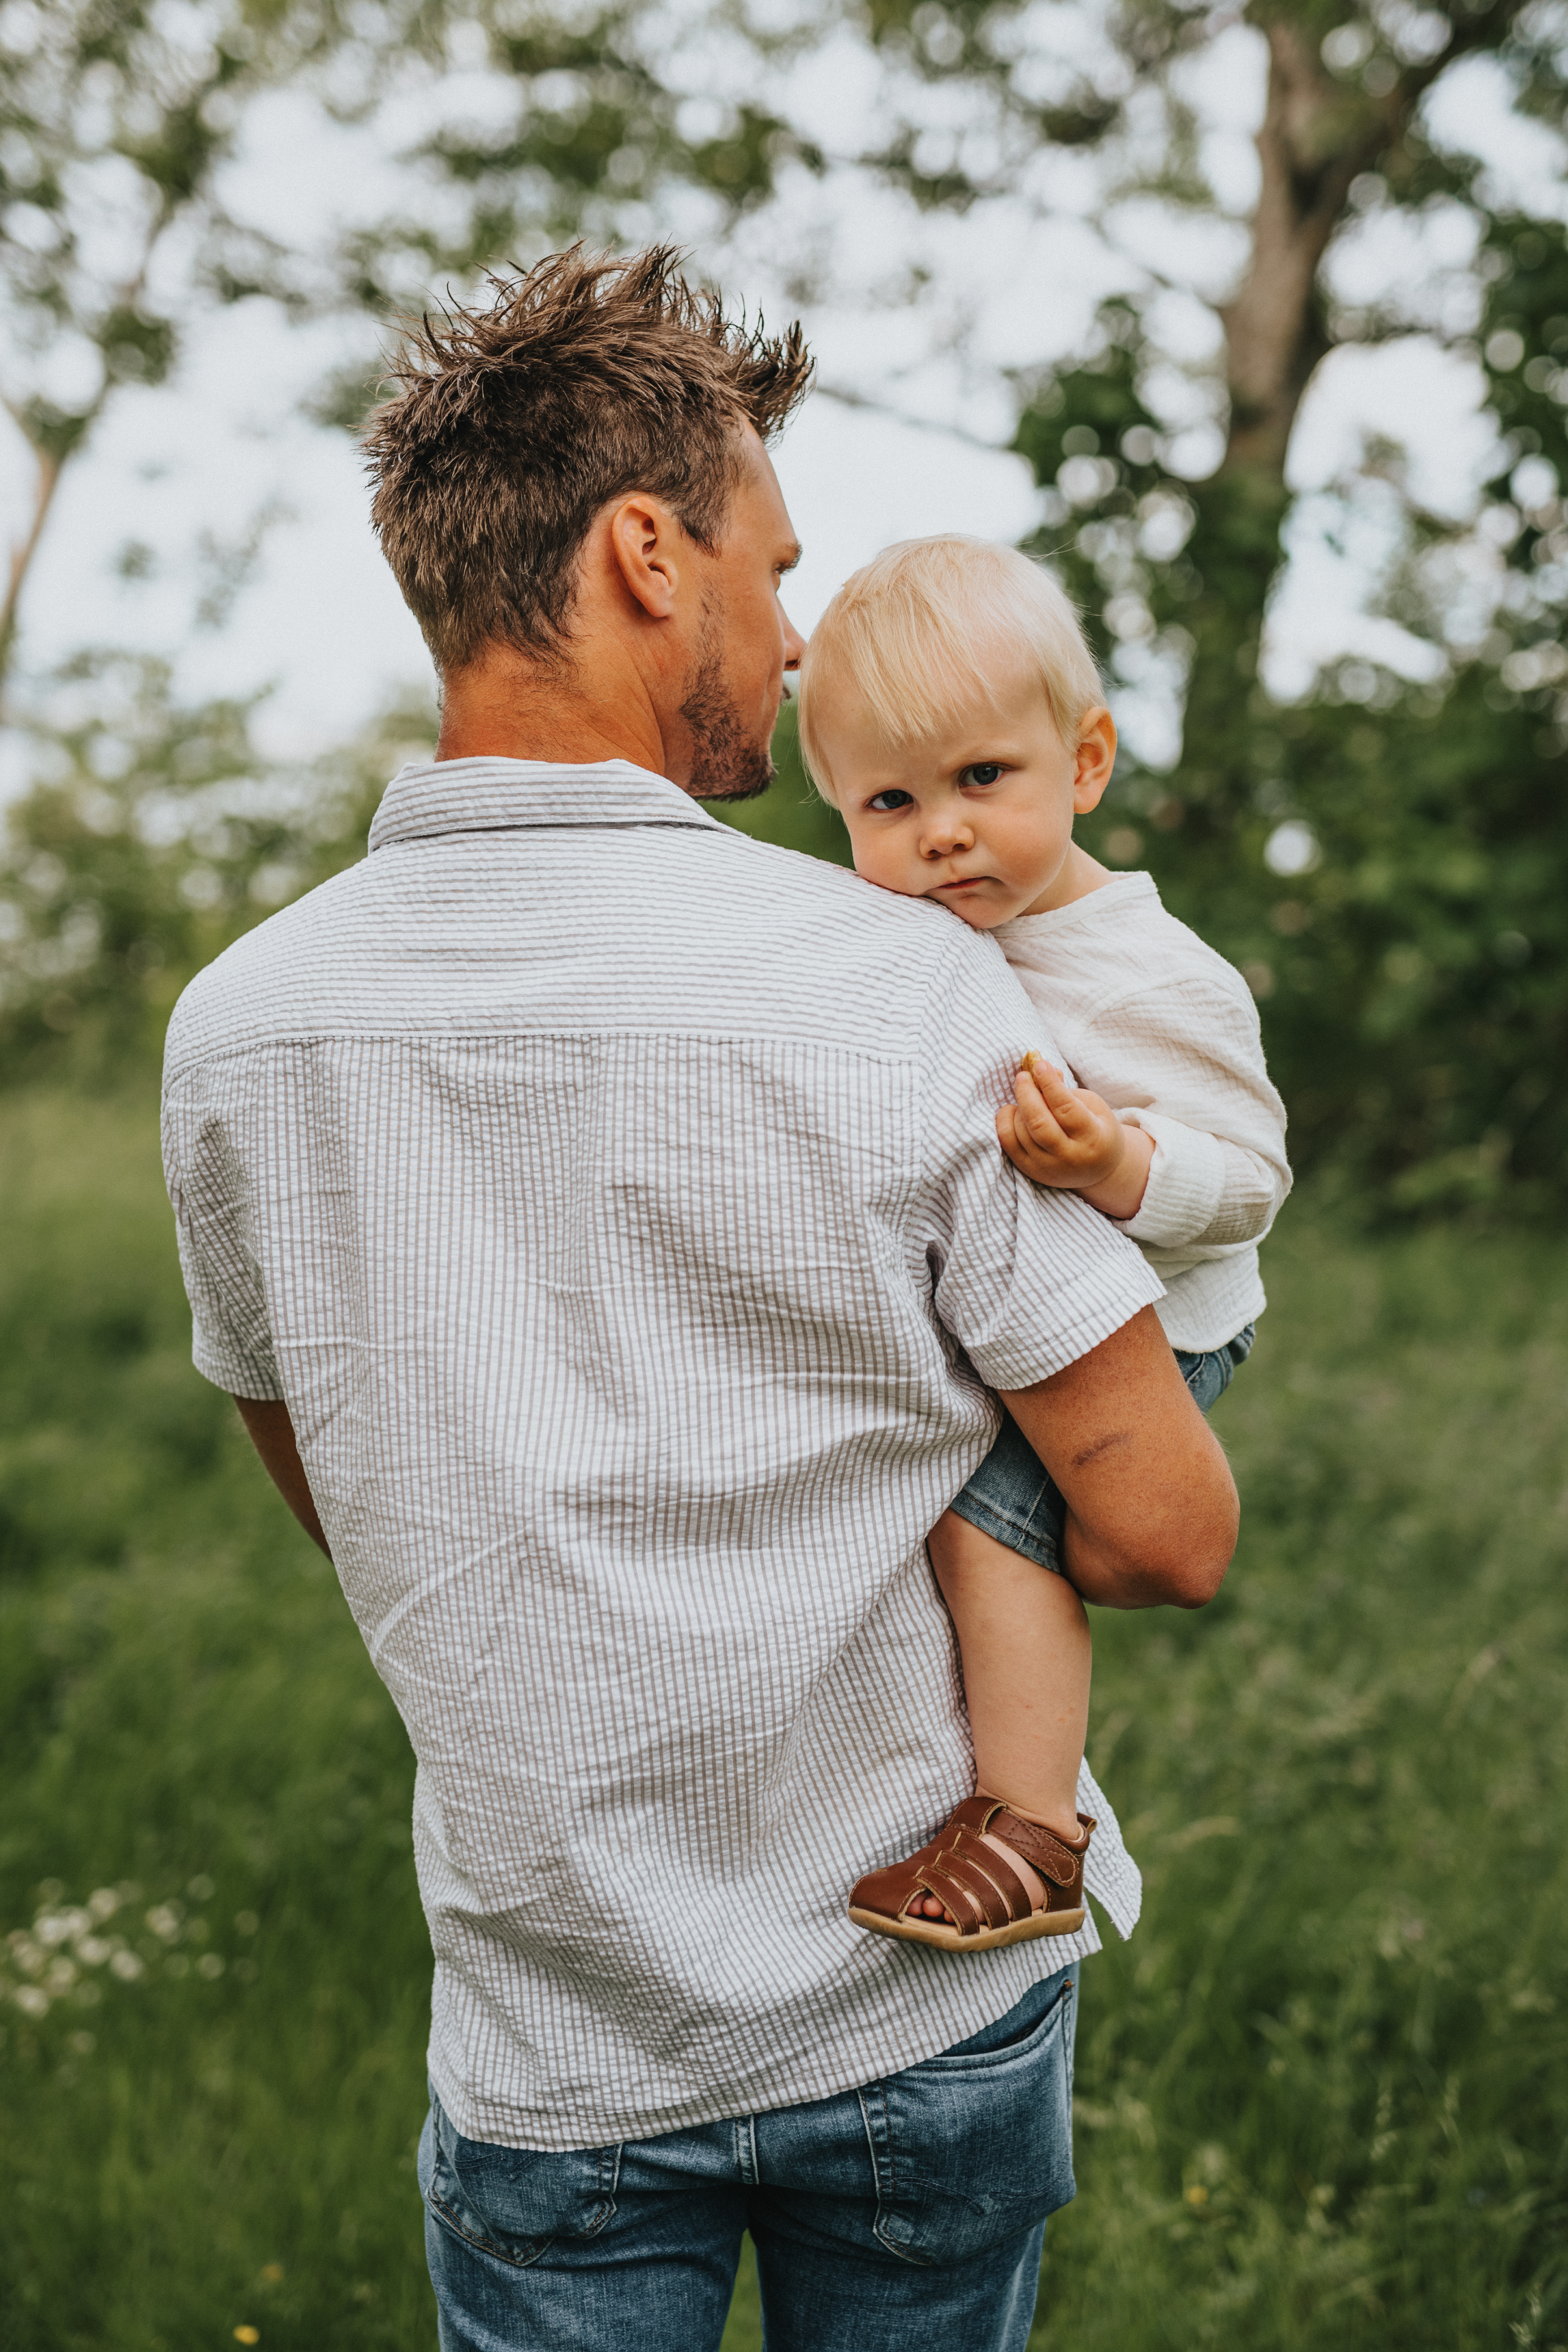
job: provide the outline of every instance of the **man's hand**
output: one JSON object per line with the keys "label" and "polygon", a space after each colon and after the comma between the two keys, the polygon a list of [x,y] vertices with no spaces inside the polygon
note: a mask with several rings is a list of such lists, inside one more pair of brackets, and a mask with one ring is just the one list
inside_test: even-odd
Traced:
{"label": "man's hand", "polygon": [[1142,1203],[1153,1149],[1152,1139],[1140,1129],[1125,1126],[1101,1098],[1089,1090],[1068,1087],[1060,1074],[1032,1050],[1026,1057],[1015,1082],[1015,1103],[997,1111],[996,1127],[1003,1150],[1014,1165],[1037,1183],[1079,1192],[1090,1205],[1117,1220],[1131,1219]]}
{"label": "man's hand", "polygon": [[1003,1391],[1003,1402],[1065,1496],[1068,1507],[1065,1559],[1068,1578],[1086,1601],[1111,1607],[1202,1606],[1217,1591],[1234,1551],[1239,1517],[1236,1489],[1223,1452],[1188,1391],[1152,1307],[1058,1375],[1019,1391]]}

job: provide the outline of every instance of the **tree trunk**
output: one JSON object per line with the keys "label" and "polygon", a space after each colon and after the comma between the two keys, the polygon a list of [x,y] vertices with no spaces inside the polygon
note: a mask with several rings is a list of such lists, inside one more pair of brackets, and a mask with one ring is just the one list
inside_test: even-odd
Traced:
{"label": "tree trunk", "polygon": [[1226,331],[1232,409],[1226,467],[1258,468],[1282,481],[1289,438],[1306,383],[1330,345],[1317,279],[1321,263],[1357,175],[1370,168],[1404,127],[1405,104],[1395,102],[1395,119],[1353,96],[1326,72],[1311,42],[1292,24],[1276,22],[1268,26],[1269,74],[1265,118],[1256,138],[1262,173],[1250,263],[1236,299],[1221,310]]}
{"label": "tree trunk", "polygon": [[26,535],[12,548],[5,599],[0,604],[0,719],[4,715],[4,693],[16,636],[20,601],[26,576],[38,546],[63,469],[63,458],[33,444],[37,472],[33,513]]}
{"label": "tree trunk", "polygon": [[1248,699],[1255,683],[1266,604],[1281,560],[1281,531],[1288,506],[1284,461],[1306,383],[1331,346],[1318,275],[1356,175],[1371,168],[1403,132],[1419,90],[1413,79],[1375,102],[1329,75],[1311,39],[1295,23],[1274,18],[1263,26],[1270,56],[1266,110],[1256,139],[1262,173],[1250,259],[1238,290],[1221,313],[1226,332],[1231,412],[1225,457],[1215,476],[1194,490],[1198,520],[1188,551],[1205,583],[1186,619],[1194,643],[1184,718],[1181,795],[1205,812],[1198,821],[1226,830],[1251,802],[1255,783],[1246,727],[1237,727],[1237,705]]}

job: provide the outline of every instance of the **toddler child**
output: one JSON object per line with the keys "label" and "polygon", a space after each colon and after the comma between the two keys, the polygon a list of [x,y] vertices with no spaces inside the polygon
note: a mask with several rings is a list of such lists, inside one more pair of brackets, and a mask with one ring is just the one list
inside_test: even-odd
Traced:
{"label": "toddler child", "polygon": [[[934,900],[975,929],[994,933],[1078,1081],[1029,1054],[996,1123],[1003,1150],[1035,1182],[1076,1192],[1141,1246],[1166,1287],[1156,1311],[1194,1400],[1206,1412],[1248,1353],[1264,1301],[1256,1252],[1289,1186],[1282,1104],[1267,1077],[1254,1002],[1236,971],[1164,908],[1149,875],[1110,872],[1072,841],[1073,816],[1094,809],[1110,779],[1117,738],[1095,666],[1068,601],[1043,570],[1016,551],[954,535],[893,545],[847,582],[819,623],[801,667],[800,737],[813,780],[847,822],[858,872],[879,887]],[[921,1853],[856,1884],[849,1916],[874,1931],[969,1952],[1083,1925],[1083,1863],[1094,1824],[1076,1809],[1092,1662],[1085,1609],[1071,1583],[1072,1541],[1063,1496],[1009,1417],[993,1450],[931,1534],[930,1557],[957,1634],[975,1756],[976,1792]]]}

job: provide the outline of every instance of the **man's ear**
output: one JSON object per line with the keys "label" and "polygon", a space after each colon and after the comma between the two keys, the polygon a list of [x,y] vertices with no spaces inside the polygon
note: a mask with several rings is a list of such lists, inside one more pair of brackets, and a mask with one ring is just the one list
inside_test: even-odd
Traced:
{"label": "man's ear", "polygon": [[686,536],[668,505],[647,493],[631,493],[622,499],[609,516],[609,541],[613,561],[631,598],[651,619],[668,620],[673,614],[679,585],[679,558]]}
{"label": "man's ear", "polygon": [[1114,767],[1117,746],[1117,730],[1110,709],[1101,706],[1089,710],[1080,724],[1076,756],[1073,793],[1075,814],[1085,814],[1097,807],[1110,781]]}

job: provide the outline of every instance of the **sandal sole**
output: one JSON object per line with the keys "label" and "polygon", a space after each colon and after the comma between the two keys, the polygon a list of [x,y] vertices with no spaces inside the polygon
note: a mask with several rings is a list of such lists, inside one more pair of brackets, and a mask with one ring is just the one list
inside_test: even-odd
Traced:
{"label": "sandal sole", "polygon": [[1076,1932],[1085,1922],[1083,1907],[1040,1913],[1001,1927],[967,1935],[945,1923],[897,1918],[850,1906],[847,1914],[854,1924],[878,1934],[901,1940],[914,1941],[946,1950],[976,1952],[1047,1936]]}

